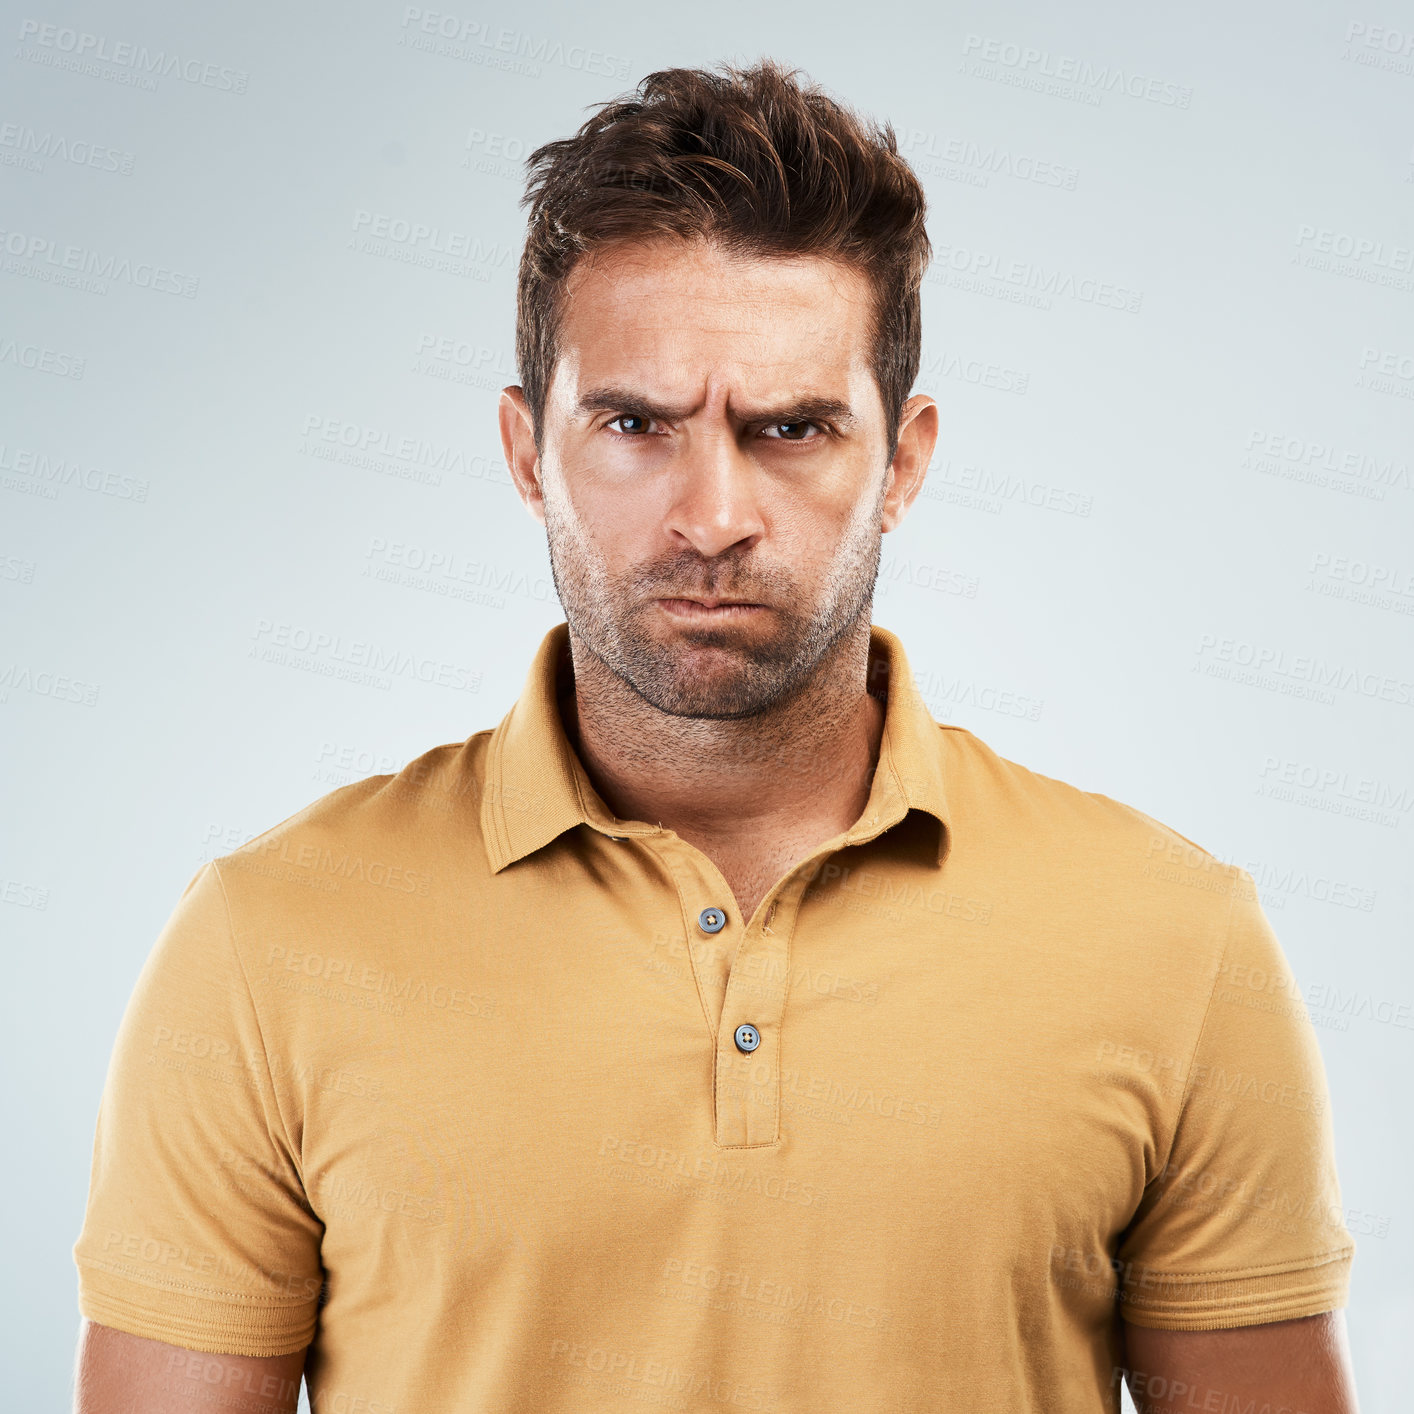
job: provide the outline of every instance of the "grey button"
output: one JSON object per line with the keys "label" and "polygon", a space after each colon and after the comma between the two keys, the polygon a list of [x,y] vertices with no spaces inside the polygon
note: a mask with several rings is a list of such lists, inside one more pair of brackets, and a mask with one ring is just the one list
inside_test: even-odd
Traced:
{"label": "grey button", "polygon": [[753,1026],[749,1024],[742,1024],[736,1028],[734,1035],[735,1044],[739,1050],[748,1054],[758,1048],[761,1039],[759,1031]]}
{"label": "grey button", "polygon": [[727,920],[725,912],[717,907],[709,907],[703,909],[699,914],[699,925],[703,932],[710,934],[718,933],[723,927]]}

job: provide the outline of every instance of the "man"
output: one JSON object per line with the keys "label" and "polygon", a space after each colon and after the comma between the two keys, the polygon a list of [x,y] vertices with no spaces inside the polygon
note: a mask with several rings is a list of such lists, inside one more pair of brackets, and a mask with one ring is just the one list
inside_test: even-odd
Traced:
{"label": "man", "polygon": [[317,1414],[612,1410],[658,1401],[688,1411],[1117,1411],[1126,1379],[1140,1408],[1355,1410],[1341,1318],[1354,1244],[1343,1224],[1321,1057],[1249,878],[1137,810],[1004,761],[967,730],[935,722],[915,689],[901,640],[869,619],[881,541],[916,499],[938,434],[937,405],[910,390],[919,359],[919,281],[928,256],[922,193],[892,140],[773,64],[743,70],[660,72],[533,159],[516,337],[522,382],[502,395],[501,437],[519,495],[545,527],[566,620],[542,639],[520,699],[499,725],[332,794],[196,874],[152,951],[123,1022],[100,1112],[87,1217],[75,1248],[85,1326],[77,1385],[80,1411],[291,1408],[302,1370]]}

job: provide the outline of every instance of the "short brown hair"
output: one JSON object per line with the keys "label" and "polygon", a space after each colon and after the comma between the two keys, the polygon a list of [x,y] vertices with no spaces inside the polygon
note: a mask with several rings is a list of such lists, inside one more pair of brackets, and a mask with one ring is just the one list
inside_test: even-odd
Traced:
{"label": "short brown hair", "polygon": [[645,77],[634,92],[601,105],[573,137],[543,144],[526,159],[528,230],[518,274],[516,348],[520,376],[538,440],[555,360],[564,286],[580,257],[612,242],[665,236],[706,238],[737,254],[810,255],[837,259],[863,272],[873,286],[872,361],[885,412],[892,461],[901,411],[918,371],[921,343],[920,283],[931,254],[921,184],[899,152],[891,124],[871,124],[769,58],[751,67],[718,66],[719,71],[679,68],[660,70]]}

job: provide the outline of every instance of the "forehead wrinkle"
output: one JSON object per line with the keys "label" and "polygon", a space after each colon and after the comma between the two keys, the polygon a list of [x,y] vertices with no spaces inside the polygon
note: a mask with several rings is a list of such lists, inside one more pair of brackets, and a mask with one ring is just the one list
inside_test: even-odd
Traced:
{"label": "forehead wrinkle", "polygon": [[[573,400],[573,413],[609,410],[622,411],[627,404],[653,408],[655,415],[677,419],[691,416],[706,406],[720,403],[733,414],[748,420],[786,409],[810,407],[821,413],[843,418],[853,416],[850,395],[870,369],[858,356],[833,367],[794,353],[782,353],[781,357],[744,362],[738,357],[727,357],[709,369],[692,369],[686,360],[679,369],[652,359],[612,360],[618,367],[600,371],[594,382],[583,360],[576,360],[576,370],[587,385]],[[678,395],[668,388],[691,390]]]}

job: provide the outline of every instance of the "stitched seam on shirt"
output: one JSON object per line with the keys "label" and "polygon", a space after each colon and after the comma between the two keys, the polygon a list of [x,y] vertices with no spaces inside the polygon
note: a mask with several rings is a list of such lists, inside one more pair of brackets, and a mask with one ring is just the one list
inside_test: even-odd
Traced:
{"label": "stitched seam on shirt", "polygon": [[714,1055],[713,1078],[714,1089],[713,1096],[715,1113],[716,1064],[715,1060],[717,1040],[702,987],[697,965],[693,958],[691,942],[691,929],[692,923],[675,874],[666,860],[650,843],[648,835],[636,836],[647,847],[667,873],[672,883],[679,905],[690,969],[693,978],[709,1039]]}
{"label": "stitched seam on shirt", "polygon": [[777,1068],[777,1077],[775,1103],[775,1137],[772,1142],[779,1142],[781,1130],[782,1089],[784,1069],[784,1047],[785,1019],[790,997],[791,962],[793,954],[793,939],[804,905],[806,889],[802,889],[797,897],[790,924],[784,939],[785,959],[783,995],[777,1031],[777,1046],[781,1053]]}
{"label": "stitched seam on shirt", "polygon": [[494,742],[494,749],[486,773],[494,780],[495,798],[492,803],[491,817],[496,846],[497,864],[508,862],[511,852],[508,827],[505,817],[503,778],[505,737],[503,732]]}
{"label": "stitched seam on shirt", "polygon": [[887,766],[895,791],[902,801],[904,808],[903,819],[907,816],[910,805],[908,794],[904,787],[898,768],[892,735],[888,727],[886,717],[886,729],[881,741],[880,750],[881,760],[887,758]]}
{"label": "stitched seam on shirt", "polygon": [[1195,1062],[1210,1017],[1218,985],[1222,975],[1232,940],[1232,920],[1242,871],[1234,865],[1234,873],[1228,899],[1228,909],[1225,917],[1223,946],[1198,1031],[1187,1064],[1187,1077],[1163,1161],[1150,1185],[1166,1172],[1171,1161],[1173,1149],[1185,1116],[1186,1107],[1196,1078]]}
{"label": "stitched seam on shirt", "polygon": [[[1166,1279],[1202,1281],[1218,1278],[1228,1280],[1250,1279],[1269,1275],[1298,1274],[1318,1270],[1354,1254],[1354,1243],[1286,1262],[1262,1266],[1225,1269],[1208,1269],[1200,1271],[1172,1271],[1162,1268],[1152,1268]],[[1142,1304],[1143,1289],[1140,1285],[1130,1300]]]}
{"label": "stitched seam on shirt", "polygon": [[590,815],[588,804],[585,798],[578,772],[571,769],[569,773],[571,782],[583,821],[587,822]]}
{"label": "stitched seam on shirt", "polygon": [[[246,995],[260,1040],[262,1056],[284,1142],[284,1148],[295,1168],[306,1203],[308,1195],[299,1154],[291,1141],[270,1064],[264,1030],[240,953],[235,943],[234,923],[224,882],[216,862],[212,860],[210,866],[219,885],[227,922],[228,941],[246,989]],[[271,1131],[268,1112],[265,1117],[268,1137],[274,1147],[279,1148],[279,1142]]]}
{"label": "stitched seam on shirt", "polygon": [[[153,1281],[133,1275],[125,1268],[100,1259],[75,1257],[76,1264],[152,1291],[170,1292],[233,1305],[252,1304],[258,1309],[303,1310],[308,1306],[309,1297],[284,1297],[271,1293],[240,1293],[175,1279]],[[121,1300],[101,1291],[96,1293],[100,1300]]]}

